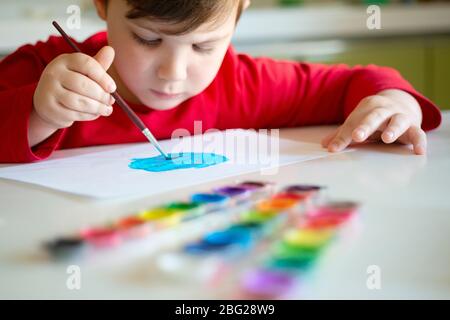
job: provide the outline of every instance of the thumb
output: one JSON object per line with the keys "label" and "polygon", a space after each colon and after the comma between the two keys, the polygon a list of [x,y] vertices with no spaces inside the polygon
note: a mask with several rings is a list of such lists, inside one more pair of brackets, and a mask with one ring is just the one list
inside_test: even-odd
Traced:
{"label": "thumb", "polygon": [[100,64],[105,70],[106,71],[109,69],[113,62],[115,56],[115,52],[113,48],[109,46],[104,46],[104,47],[100,49],[96,55],[94,57],[95,60],[100,63]]}

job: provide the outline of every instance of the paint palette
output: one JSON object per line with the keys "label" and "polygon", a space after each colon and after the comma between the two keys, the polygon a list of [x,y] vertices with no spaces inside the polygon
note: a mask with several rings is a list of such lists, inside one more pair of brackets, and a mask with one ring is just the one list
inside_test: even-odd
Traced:
{"label": "paint palette", "polygon": [[185,282],[190,281],[191,285],[203,286],[207,289],[215,288],[231,294],[229,298],[242,298],[271,299],[287,297],[298,288],[305,276],[317,262],[325,249],[339,233],[342,227],[355,215],[358,205],[353,202],[340,202],[318,201],[322,188],[314,186],[289,186],[253,203],[250,208],[242,212],[236,220],[223,228],[204,234],[196,240],[185,244],[175,250],[161,254],[156,263],[160,271],[173,278]]}
{"label": "paint palette", "polygon": [[80,230],[73,235],[61,237],[46,243],[45,247],[53,256],[59,259],[82,257],[87,249],[96,252],[106,248],[113,248],[141,239],[146,239],[165,230],[171,230],[176,226],[185,226],[193,221],[201,225],[208,219],[221,220],[222,223],[204,228],[192,234],[182,228],[175,231],[190,234],[186,239],[158,253],[152,261],[156,270],[172,280],[207,288],[213,288],[225,292],[232,298],[263,298],[273,299],[286,297],[300,285],[305,277],[321,257],[325,249],[339,234],[343,226],[354,217],[359,205],[353,202],[333,202],[326,200],[323,187],[312,185],[292,185],[280,189],[273,183],[254,181],[244,181],[233,185],[218,187],[207,192],[193,194],[189,198],[146,209],[107,223],[103,225]]}
{"label": "paint palette", "polygon": [[249,181],[213,189],[209,192],[192,194],[188,199],[168,203],[163,205],[142,210],[114,221],[110,221],[101,226],[95,226],[80,230],[71,235],[59,237],[45,243],[45,247],[52,256],[59,259],[66,258],[78,257],[88,248],[102,249],[120,246],[123,243],[151,236],[163,230],[212,214],[226,213],[232,218],[234,213],[238,213],[246,208],[254,202],[274,192],[274,185],[270,183]]}
{"label": "paint palette", "polygon": [[318,261],[326,248],[336,237],[344,224],[352,218],[356,212],[358,205],[352,202],[329,202],[307,210],[302,215],[295,218],[284,228],[277,235],[276,239],[270,241],[266,251],[255,259],[253,264],[244,272],[240,279],[240,286],[243,292],[244,296],[256,298],[273,298],[288,297],[290,292],[298,289],[305,277]]}

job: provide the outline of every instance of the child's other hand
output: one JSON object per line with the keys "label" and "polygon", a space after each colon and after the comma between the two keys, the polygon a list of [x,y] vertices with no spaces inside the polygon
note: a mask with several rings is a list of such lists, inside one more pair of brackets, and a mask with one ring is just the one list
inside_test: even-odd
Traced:
{"label": "child's other hand", "polygon": [[412,144],[416,154],[422,155],[426,153],[427,146],[426,133],[421,129],[422,113],[419,104],[412,95],[400,90],[392,89],[380,92],[376,95],[364,98],[341,126],[331,134],[322,140],[322,146],[326,148],[331,152],[336,152],[341,151],[351,144],[352,142],[361,143],[367,140],[372,141],[381,141],[387,144],[397,141],[403,144]]}
{"label": "child's other hand", "polygon": [[104,47],[93,57],[81,53],[63,54],[54,59],[45,69],[41,76],[33,98],[34,112],[48,125],[57,129],[69,127],[76,121],[89,121],[94,120],[101,116],[109,116],[112,112],[113,97],[109,94],[116,90],[116,85],[113,79],[106,72],[112,64],[114,57],[114,50],[109,46]]}

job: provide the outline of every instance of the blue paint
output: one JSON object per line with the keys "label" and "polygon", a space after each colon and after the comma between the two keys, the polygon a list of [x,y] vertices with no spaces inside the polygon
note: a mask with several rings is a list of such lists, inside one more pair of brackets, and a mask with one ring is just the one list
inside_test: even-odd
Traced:
{"label": "blue paint", "polygon": [[212,232],[206,235],[199,241],[185,245],[184,247],[184,251],[189,254],[208,254],[222,252],[230,249],[247,248],[251,245],[252,241],[252,236],[250,231],[243,228],[241,229],[233,229],[229,228],[221,231]]}
{"label": "blue paint", "polygon": [[191,201],[197,203],[220,203],[228,201],[228,197],[224,195],[208,193],[198,193],[191,196]]}
{"label": "blue paint", "polygon": [[180,154],[169,154],[173,158],[169,160],[165,159],[162,155],[150,158],[132,159],[132,161],[129,165],[129,168],[154,172],[159,172],[182,169],[195,168],[203,168],[219,164],[230,160],[224,156],[210,153],[182,153]]}
{"label": "blue paint", "polygon": [[243,247],[248,247],[252,241],[252,237],[251,233],[248,229],[240,228],[242,229],[233,228],[229,228],[225,230],[212,232],[204,236],[203,241],[211,245],[221,246],[232,245],[239,245]]}
{"label": "blue paint", "polygon": [[188,244],[184,246],[184,250],[186,253],[193,254],[203,254],[214,253],[218,251],[221,251],[229,247],[229,244],[221,245],[216,245],[208,243],[203,241],[199,241],[194,243]]}

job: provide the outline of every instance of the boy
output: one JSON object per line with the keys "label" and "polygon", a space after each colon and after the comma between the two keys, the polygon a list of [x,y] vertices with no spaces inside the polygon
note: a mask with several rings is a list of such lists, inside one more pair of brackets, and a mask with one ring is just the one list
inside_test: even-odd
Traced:
{"label": "boy", "polygon": [[0,63],[0,162],[28,162],[47,158],[57,149],[116,143],[143,142],[145,138],[120,109],[113,112],[114,99],[109,94],[117,90],[158,138],[169,138],[176,128],[185,128],[193,132],[194,121],[202,121],[202,130],[236,128],[272,128],[343,123],[333,134],[323,139],[322,144],[332,152],[341,151],[353,142],[360,143],[370,139],[380,140],[385,143],[399,142],[412,145],[416,154],[426,154],[426,136],[424,131],[433,129],[440,125],[441,115],[437,107],[420,94],[394,70],[374,66],[350,68],[342,65],[330,66],[271,60],[266,58],[255,59],[245,55],[237,55],[230,44],[235,26],[241,14],[249,5],[250,0],[193,1],[171,0],[94,0],[98,14],[107,24],[107,32],[98,33],[79,45],[84,54],[74,53],[61,37],[52,37],[45,43],[23,46]]}

